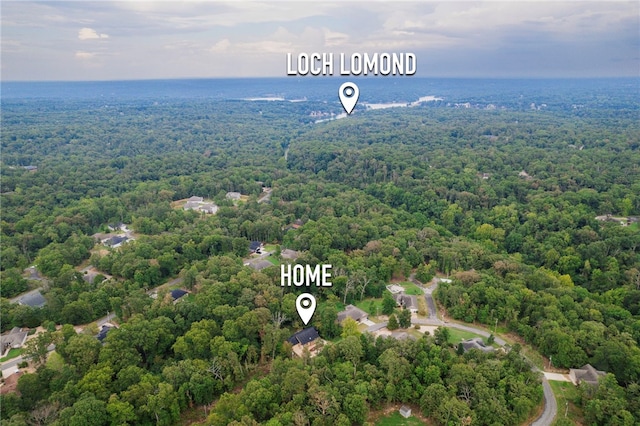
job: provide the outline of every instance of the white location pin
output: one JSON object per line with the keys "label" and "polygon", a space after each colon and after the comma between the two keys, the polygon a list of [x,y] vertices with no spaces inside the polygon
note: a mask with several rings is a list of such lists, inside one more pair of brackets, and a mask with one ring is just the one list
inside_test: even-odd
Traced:
{"label": "white location pin", "polygon": [[316,307],[316,300],[314,296],[308,293],[302,293],[297,297],[296,302],[296,308],[299,315],[305,325],[307,325],[311,319],[315,311]]}
{"label": "white location pin", "polygon": [[358,86],[354,83],[350,82],[345,82],[340,86],[339,93],[339,97],[343,107],[347,114],[351,114],[355,107],[357,103],[359,96],[359,90]]}

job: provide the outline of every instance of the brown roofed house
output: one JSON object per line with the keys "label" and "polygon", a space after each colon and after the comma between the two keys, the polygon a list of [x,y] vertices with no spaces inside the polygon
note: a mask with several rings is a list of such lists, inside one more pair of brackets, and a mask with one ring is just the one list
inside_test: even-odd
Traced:
{"label": "brown roofed house", "polygon": [[22,331],[19,327],[14,327],[10,332],[4,335],[0,336],[0,356],[6,356],[11,349],[16,349],[22,347],[27,337],[28,333],[27,331]]}
{"label": "brown roofed house", "polygon": [[591,385],[597,385],[599,377],[606,375],[606,372],[597,370],[592,366],[590,364],[586,364],[579,369],[570,369],[569,375],[572,382],[576,385],[582,382],[585,382]]}
{"label": "brown roofed house", "polygon": [[349,317],[353,319],[359,323],[368,319],[368,313],[353,305],[347,305],[344,311],[339,312],[337,315],[338,322],[342,323],[345,319]]}

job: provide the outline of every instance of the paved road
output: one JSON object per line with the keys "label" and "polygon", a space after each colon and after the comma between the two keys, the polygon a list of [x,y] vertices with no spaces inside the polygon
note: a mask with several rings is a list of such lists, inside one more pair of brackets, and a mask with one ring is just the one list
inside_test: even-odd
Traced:
{"label": "paved road", "polygon": [[[412,274],[409,278],[413,283],[419,286],[423,289],[427,303],[429,312],[429,319],[413,319],[411,323],[423,325],[444,325],[444,326],[470,332],[481,335],[485,337],[489,337],[491,333],[472,326],[455,323],[443,322],[437,318],[435,304],[431,293],[437,288],[438,281],[434,279],[434,284],[428,287],[426,287],[415,278],[415,274]],[[547,379],[543,373],[542,380],[545,407],[542,413],[530,426],[550,426],[553,422],[557,413],[557,405],[555,397]],[[495,342],[502,346],[506,344],[505,340],[494,335]],[[528,360],[531,365],[533,371],[541,371]]]}
{"label": "paved road", "polygon": [[415,278],[415,273],[412,273],[409,278],[410,281],[418,286],[423,290],[427,307],[428,319],[433,320],[439,321],[437,317],[437,312],[435,303],[433,299],[432,294],[433,290],[437,287],[437,283],[432,287],[425,287],[423,283],[419,281]]}
{"label": "paved road", "polygon": [[557,405],[555,397],[547,379],[543,375],[542,382],[545,402],[545,406],[544,410],[540,416],[535,421],[531,423],[531,426],[548,426],[552,424],[556,416],[557,412]]}
{"label": "paved road", "polygon": [[257,202],[260,203],[262,203],[270,201],[272,193],[272,189],[271,188],[264,192],[267,194],[265,195],[261,198],[259,198]]}
{"label": "paved road", "polygon": [[387,326],[387,322],[380,322],[382,323],[375,324],[371,326],[368,327],[366,331],[370,332],[374,332],[379,330]]}
{"label": "paved road", "polygon": [[151,289],[147,291],[147,294],[151,295],[161,289],[161,288],[168,287],[172,286],[176,284],[180,284],[183,280],[182,276],[177,278],[173,279],[161,285]]}
{"label": "paved road", "polygon": [[[26,360],[26,356],[19,356],[17,357],[12,359],[3,363],[2,362],[1,369],[3,374],[2,375],[4,376],[5,371],[9,370],[13,370],[6,376],[13,374],[13,372],[18,364]],[[56,345],[52,344],[46,349],[50,352],[54,350]]]}

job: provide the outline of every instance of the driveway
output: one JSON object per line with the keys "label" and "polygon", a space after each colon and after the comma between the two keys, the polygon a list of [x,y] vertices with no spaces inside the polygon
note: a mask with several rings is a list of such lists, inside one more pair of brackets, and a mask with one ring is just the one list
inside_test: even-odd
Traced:
{"label": "driveway", "polygon": [[531,426],[550,426],[553,422],[557,413],[557,405],[555,397],[547,379],[543,375],[542,383],[545,403],[545,407],[542,413],[535,421],[531,423]]}

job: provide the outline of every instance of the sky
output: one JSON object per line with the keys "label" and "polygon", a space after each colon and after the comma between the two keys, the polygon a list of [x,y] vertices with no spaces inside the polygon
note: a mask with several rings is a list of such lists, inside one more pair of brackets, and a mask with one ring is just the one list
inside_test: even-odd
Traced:
{"label": "sky", "polygon": [[111,80],[230,77],[283,77],[287,76],[286,55],[290,52],[295,59],[299,53],[365,53],[416,53],[418,77],[569,77],[607,77],[640,76],[640,1],[470,1],[422,2],[392,1],[273,1],[265,2],[233,1],[27,1],[3,0],[1,4],[1,38],[0,76],[3,81],[64,80]]}

